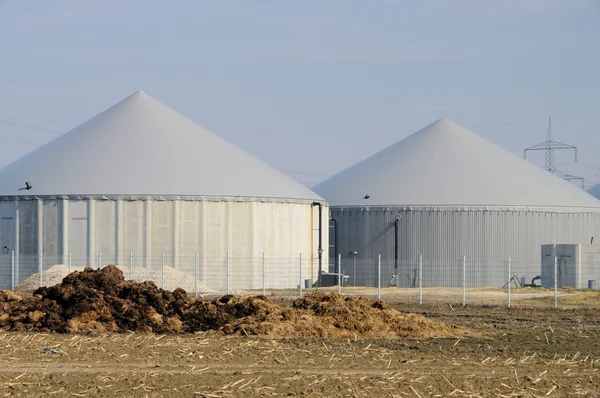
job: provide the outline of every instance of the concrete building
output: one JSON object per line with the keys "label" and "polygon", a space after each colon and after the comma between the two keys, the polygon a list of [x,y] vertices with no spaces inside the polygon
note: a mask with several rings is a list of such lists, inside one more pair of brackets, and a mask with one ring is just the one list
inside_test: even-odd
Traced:
{"label": "concrete building", "polygon": [[322,225],[327,225],[328,216],[327,203],[311,190],[232,145],[144,93],[137,92],[82,124],[0,170],[0,278],[0,288],[6,288],[12,282],[13,252],[16,284],[44,267],[71,262],[75,265],[129,264],[131,256],[136,266],[156,268],[162,265],[164,253],[166,264],[192,273],[199,268],[199,279],[211,288],[223,288],[226,283],[226,258],[230,257],[230,288],[252,288],[262,286],[262,253],[267,257],[267,271],[272,285],[279,287],[296,287],[299,283],[299,255],[304,256],[303,278],[316,279],[319,246],[328,247],[327,234],[323,233],[319,242],[319,212]]}
{"label": "concrete building", "polygon": [[540,250],[542,245],[557,241],[561,243],[590,243],[592,237],[600,237],[600,201],[571,184],[524,160],[496,146],[447,119],[440,119],[397,143],[379,152],[317,185],[314,190],[329,202],[332,217],[336,220],[337,230],[335,239],[332,231],[331,240],[338,242],[336,251],[342,255],[342,271],[350,275],[349,283],[375,285],[377,280],[377,255],[382,255],[383,284],[390,282],[401,287],[417,286],[419,257],[423,256],[423,286],[462,286],[463,256],[467,258],[466,285],[502,287],[507,281],[507,262],[511,255],[513,275],[528,282],[540,272],[541,263]]}

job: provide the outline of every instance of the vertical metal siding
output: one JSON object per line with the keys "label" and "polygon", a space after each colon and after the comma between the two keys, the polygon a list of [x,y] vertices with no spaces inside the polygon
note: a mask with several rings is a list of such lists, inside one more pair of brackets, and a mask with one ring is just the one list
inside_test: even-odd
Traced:
{"label": "vertical metal siding", "polygon": [[351,250],[358,249],[356,284],[375,286],[376,282],[378,253],[382,255],[382,264],[394,264],[394,223],[396,216],[400,216],[399,235],[399,258],[398,287],[415,287],[419,256],[423,255],[423,286],[438,286],[459,287],[462,282],[462,256],[467,255],[467,285],[472,286],[485,286],[502,287],[507,281],[507,260],[510,255],[513,264],[512,274],[528,283],[535,276],[541,274],[541,259],[540,248],[542,244],[551,244],[553,240],[563,243],[589,243],[592,236],[600,238],[600,213],[587,212],[575,213],[488,210],[484,211],[447,211],[415,210],[399,211],[395,209],[368,210],[354,209],[341,210],[333,208],[332,213],[338,220],[338,249],[345,261],[344,270],[353,279]]}

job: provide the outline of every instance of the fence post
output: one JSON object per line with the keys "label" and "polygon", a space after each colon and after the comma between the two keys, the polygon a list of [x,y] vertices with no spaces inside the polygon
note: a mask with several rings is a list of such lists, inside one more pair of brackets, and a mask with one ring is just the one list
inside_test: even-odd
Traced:
{"label": "fence post", "polygon": [[164,275],[165,259],[164,250],[162,253],[162,257],[161,274],[161,284],[162,284],[161,288],[164,289]]}
{"label": "fence post", "polygon": [[466,255],[463,255],[463,274],[462,293],[462,306],[465,307],[466,305]]}
{"label": "fence post", "polygon": [[378,293],[378,300],[381,300],[381,256],[379,253],[378,258],[378,279],[377,283]]}
{"label": "fence post", "polygon": [[230,263],[229,252],[227,252],[226,257],[226,294],[229,295],[230,293]]}
{"label": "fence post", "polygon": [[194,294],[197,299],[198,295],[197,282],[198,278],[197,261],[198,257],[197,256],[197,252],[194,252]]}
{"label": "fence post", "polygon": [[302,276],[302,254],[300,253],[299,261],[300,265],[299,273],[300,277],[299,284],[300,297],[304,296],[303,295]]}
{"label": "fence post", "polygon": [[422,305],[423,303],[422,281],[422,255],[420,255],[419,260],[419,304]]}
{"label": "fence post", "polygon": [[510,310],[511,306],[511,258],[509,255],[508,260],[508,303],[508,307]]}
{"label": "fence post", "polygon": [[130,280],[134,279],[132,277],[133,259],[133,254],[131,250],[130,253],[129,270],[129,278]]}
{"label": "fence post", "polygon": [[338,294],[341,294],[342,277],[343,275],[341,268],[341,254],[338,253]]}
{"label": "fence post", "polygon": [[102,266],[102,253],[100,250],[99,255],[99,262],[98,266],[101,270]]}
{"label": "fence post", "polygon": [[266,276],[266,272],[265,257],[265,253],[262,253],[262,293],[264,297],[266,294],[266,282],[265,284]]}
{"label": "fence post", "polygon": [[40,283],[39,287],[41,288],[43,285],[43,252],[40,252],[39,263],[39,267]]}
{"label": "fence post", "polygon": [[68,270],[69,274],[71,273],[72,265],[72,252],[69,252],[68,257]]}
{"label": "fence post", "polygon": [[15,253],[13,249],[11,256],[11,273],[12,279],[11,284],[12,290],[15,290],[15,283],[16,277],[15,273],[16,269],[15,262]]}
{"label": "fence post", "polygon": [[555,254],[554,259],[554,308],[557,308],[558,304],[557,302],[558,276],[558,264],[557,257]]}

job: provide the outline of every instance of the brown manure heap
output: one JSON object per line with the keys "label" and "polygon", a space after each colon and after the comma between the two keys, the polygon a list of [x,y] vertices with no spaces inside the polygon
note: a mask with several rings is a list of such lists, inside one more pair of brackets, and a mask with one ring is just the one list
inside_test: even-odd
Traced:
{"label": "brown manure heap", "polygon": [[275,303],[263,296],[237,296],[227,295],[213,300],[188,298],[184,290],[178,289],[172,292],[158,288],[153,282],[140,283],[123,279],[123,274],[117,267],[110,265],[100,270],[86,269],[68,274],[58,286],[37,288],[32,297],[23,297],[11,291],[0,291],[0,329],[10,331],[25,331],[71,333],[116,333],[120,332],[187,333],[211,331],[229,335],[257,335],[279,337],[455,337],[467,337],[471,334],[465,329],[430,320],[420,315],[404,314],[390,308],[380,301],[372,301],[362,297],[345,297],[337,294],[309,293],[288,305]]}

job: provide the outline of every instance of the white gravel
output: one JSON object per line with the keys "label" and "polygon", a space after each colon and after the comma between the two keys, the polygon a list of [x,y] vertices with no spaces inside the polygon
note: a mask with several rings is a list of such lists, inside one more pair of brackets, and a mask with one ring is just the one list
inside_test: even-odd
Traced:
{"label": "white gravel", "polygon": [[[168,266],[164,266],[164,288],[162,285],[162,274],[161,270],[139,267],[132,267],[131,279],[129,266],[120,266],[116,265],[123,273],[126,280],[132,279],[138,282],[148,281],[152,281],[160,288],[171,291],[177,288],[182,288],[188,293],[194,293],[195,286],[193,277],[184,272]],[[64,277],[69,274],[69,270],[68,266],[61,264],[57,264],[42,272],[42,282],[43,286],[53,286],[61,283]],[[18,286],[16,290],[29,291],[33,291],[40,286],[40,273],[34,273]],[[196,284],[199,294],[214,293],[215,291],[209,288],[199,280]],[[77,271],[81,271],[85,268],[81,266],[71,266],[71,272]]]}

